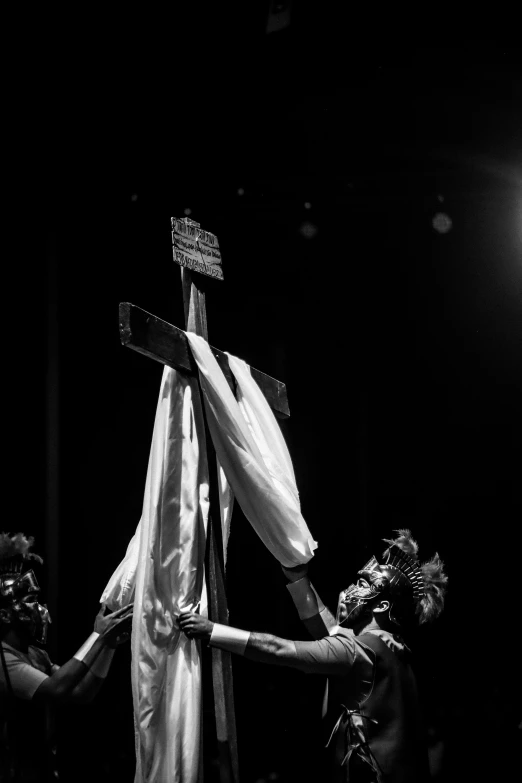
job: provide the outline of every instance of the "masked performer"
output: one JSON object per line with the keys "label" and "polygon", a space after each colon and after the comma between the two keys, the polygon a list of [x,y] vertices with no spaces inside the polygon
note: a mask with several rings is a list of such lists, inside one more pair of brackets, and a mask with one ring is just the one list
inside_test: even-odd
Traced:
{"label": "masked performer", "polygon": [[291,641],[267,634],[253,633],[213,623],[193,613],[183,613],[178,620],[187,636],[208,639],[210,644],[260,662],[290,666],[306,672],[328,675],[328,682],[323,713],[326,722],[329,770],[323,779],[333,782],[349,781],[353,783],[421,783],[429,779],[427,750],[415,678],[411,666],[411,652],[402,637],[416,626],[435,619],[443,609],[447,578],[443,571],[443,564],[437,554],[428,562],[421,564],[417,555],[418,547],[408,530],[399,530],[397,540],[386,540],[388,547],[380,560],[373,556],[358,574],[358,580],[340,593],[336,619],[325,607],[308,579],[306,566],[283,570],[291,582],[288,587],[301,618],[317,642]]}
{"label": "masked performer", "polygon": [[34,569],[43,563],[42,558],[30,551],[33,540],[20,533],[13,535],[0,533],[0,651],[1,655],[0,676],[0,781],[50,781],[55,772],[55,764],[49,706],[62,703],[85,703],[91,701],[99,690],[108,673],[116,646],[129,637],[132,610],[131,606],[105,616],[103,606],[95,620],[94,631],[79,651],[61,667],[53,664],[41,646],[45,644],[50,617],[46,605],[39,602],[40,589]]}

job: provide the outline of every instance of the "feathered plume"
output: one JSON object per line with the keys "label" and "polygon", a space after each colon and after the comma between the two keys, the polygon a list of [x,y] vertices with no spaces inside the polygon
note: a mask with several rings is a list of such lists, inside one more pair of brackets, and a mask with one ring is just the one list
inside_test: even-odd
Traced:
{"label": "feathered plume", "polygon": [[[416,604],[415,610],[419,624],[435,620],[441,613],[444,607],[445,594],[447,589],[448,578],[444,571],[444,565],[437,552],[430,560],[420,565],[420,570],[424,587],[424,595],[414,600]],[[391,546],[395,545],[408,555],[415,561],[418,561],[418,544],[412,537],[411,532],[405,528],[394,531],[399,535],[395,540],[385,539],[383,540]],[[385,555],[390,551],[386,550]]]}
{"label": "feathered plume", "polygon": [[30,559],[35,560],[40,563],[43,563],[42,558],[35,553],[29,551],[34,543],[34,537],[27,537],[20,532],[13,535],[4,532],[0,534],[0,567],[3,561],[8,561],[15,559],[21,562]]}
{"label": "feathered plume", "polygon": [[[411,557],[416,561],[418,560],[418,544],[412,537],[411,531],[407,529],[401,529],[394,531],[398,534],[398,538],[394,539],[382,539],[391,546],[395,545]],[[388,549],[384,554],[386,555]]]}
{"label": "feathered plume", "polygon": [[425,587],[425,595],[418,603],[416,611],[420,624],[433,621],[440,615],[444,607],[445,595],[447,588],[448,577],[444,572],[444,565],[437,552],[436,553],[431,559],[421,565],[421,569]]}

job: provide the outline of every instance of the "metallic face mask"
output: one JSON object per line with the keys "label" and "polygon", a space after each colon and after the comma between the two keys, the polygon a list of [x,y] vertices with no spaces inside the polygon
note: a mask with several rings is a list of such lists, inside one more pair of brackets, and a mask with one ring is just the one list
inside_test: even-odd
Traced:
{"label": "metallic face mask", "polygon": [[374,556],[373,556],[359,573],[358,571],[358,576],[366,581],[368,585],[351,584],[348,588],[341,593],[340,602],[346,606],[347,615],[342,622],[345,622],[355,616],[363,613],[363,608],[369,602],[381,594],[388,584],[388,580],[385,575],[381,572],[381,567]]}
{"label": "metallic face mask", "polygon": [[51,620],[47,606],[36,601],[40,588],[32,570],[21,575],[15,574],[9,574],[1,580],[0,591],[2,598],[11,600],[10,612],[20,624],[24,626],[29,636],[41,645],[46,643],[48,627]]}
{"label": "metallic face mask", "polygon": [[48,627],[51,621],[50,613],[47,606],[36,601],[23,601],[13,605],[13,610],[16,614],[18,621],[23,624],[26,628],[30,637],[40,644],[45,644],[47,640]]}

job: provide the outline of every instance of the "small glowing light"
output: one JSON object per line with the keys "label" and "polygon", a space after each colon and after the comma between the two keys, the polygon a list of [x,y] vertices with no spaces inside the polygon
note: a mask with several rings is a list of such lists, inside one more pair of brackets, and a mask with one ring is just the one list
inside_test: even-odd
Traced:
{"label": "small glowing light", "polygon": [[132,202],[136,202],[138,198],[138,195],[135,193],[134,192],[131,196],[131,200]]}
{"label": "small glowing light", "polygon": [[312,239],[317,235],[318,231],[317,226],[310,222],[303,222],[300,227],[299,231],[302,236],[307,239]]}
{"label": "small glowing light", "polygon": [[439,233],[444,234],[448,233],[452,227],[452,221],[450,217],[445,213],[440,212],[435,214],[432,220],[432,224],[434,229]]}
{"label": "small glowing light", "polygon": [[307,210],[311,209],[311,203],[307,201],[307,202],[304,203],[304,208]]}
{"label": "small glowing light", "polygon": [[245,193],[245,192],[244,188],[238,188],[237,193],[239,196],[243,196]]}
{"label": "small glowing light", "polygon": [[185,208],[184,210],[184,214],[187,216],[190,216],[188,215],[192,214],[192,210],[189,208]]}

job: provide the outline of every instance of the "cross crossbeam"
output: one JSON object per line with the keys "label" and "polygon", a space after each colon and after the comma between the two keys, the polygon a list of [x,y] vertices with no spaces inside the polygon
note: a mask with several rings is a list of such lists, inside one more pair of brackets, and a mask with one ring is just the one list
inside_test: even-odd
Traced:
{"label": "cross crossbeam", "polygon": [[[172,368],[197,375],[197,366],[192,356],[184,331],[165,321],[130,303],[125,302],[119,304],[120,336],[122,344]],[[285,419],[290,416],[287,393],[285,384],[252,367],[251,373],[277,417]],[[230,370],[226,353],[212,347],[212,351],[233,391],[235,392],[235,380]]]}

